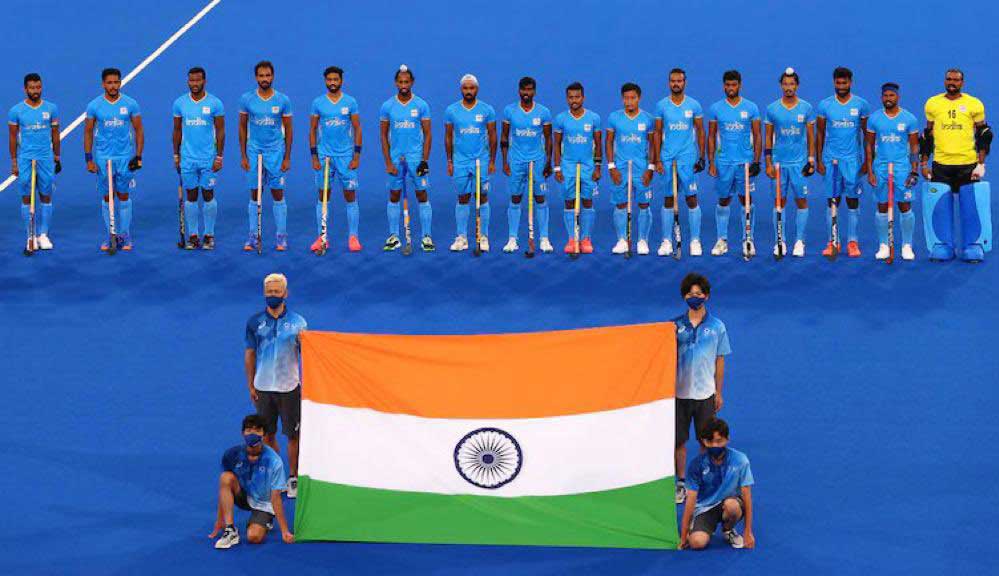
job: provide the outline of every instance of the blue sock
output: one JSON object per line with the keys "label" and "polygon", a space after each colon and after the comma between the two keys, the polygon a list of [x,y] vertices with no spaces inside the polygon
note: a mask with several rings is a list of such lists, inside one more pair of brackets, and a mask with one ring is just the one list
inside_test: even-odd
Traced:
{"label": "blue sock", "polygon": [[256,214],[257,206],[256,202],[251,200],[248,204],[248,230],[251,235],[255,235],[257,222]]}
{"label": "blue sock", "polygon": [[690,230],[690,234],[691,240],[700,240],[701,224],[701,211],[700,204],[696,207],[688,210],[688,219]]}
{"label": "blue sock", "polygon": [[808,217],[809,217],[809,210],[807,207],[797,209],[795,218],[796,234],[796,240],[799,241],[804,242],[806,233]]}
{"label": "blue sock", "polygon": [[859,208],[848,208],[848,224],[847,241],[857,241],[857,228],[859,217]]}
{"label": "blue sock", "polygon": [[322,234],[322,201],[317,201],[315,209],[315,213],[317,230],[317,236]]}
{"label": "blue sock", "polygon": [[882,213],[878,210],[875,214],[876,218],[876,223],[878,238],[880,244],[888,244],[888,217],[887,213]]}
{"label": "blue sock", "polygon": [[419,215],[421,226],[421,232],[422,236],[431,236],[432,216],[432,207],[429,201],[429,196],[427,202],[419,202]]}
{"label": "blue sock", "polygon": [[186,232],[188,236],[194,236],[198,235],[198,202],[185,201],[184,206],[184,212]]}
{"label": "blue sock", "polygon": [[595,209],[591,207],[592,208],[583,208],[581,215],[581,239],[590,239],[592,230],[595,220]]}
{"label": "blue sock", "polygon": [[726,206],[716,205],[716,219],[717,235],[719,239],[728,239],[728,235],[729,221],[731,209],[731,205]]}
{"label": "blue sock", "polygon": [[539,231],[542,238],[549,238],[549,205],[546,203],[536,205],[536,209],[538,221]]}
{"label": "blue sock", "polygon": [[30,233],[30,206],[22,203],[21,206],[21,214],[23,223],[25,228],[25,232],[26,236]]}
{"label": "blue sock", "polygon": [[117,204],[120,208],[120,228],[121,234],[128,236],[130,233],[130,226],[132,218],[132,202],[131,198],[129,200],[117,202]]}
{"label": "blue sock", "polygon": [[348,224],[348,232],[349,236],[357,236],[359,227],[359,207],[356,200],[346,204],[346,212]]}
{"label": "blue sock", "polygon": [[466,204],[456,203],[455,208],[456,229],[457,235],[461,236],[468,237],[468,222],[471,210],[470,205]]}
{"label": "blue sock", "polygon": [[213,196],[212,200],[204,202],[203,206],[204,222],[204,231],[205,235],[212,236],[214,237],[215,233],[215,227],[218,211],[218,205],[217,201]]}
{"label": "blue sock", "polygon": [[515,239],[519,234],[519,230],[522,208],[521,204],[515,204],[511,202],[508,207],[507,213],[508,217],[508,236]]}
{"label": "blue sock", "polygon": [[567,235],[570,240],[574,239],[575,229],[575,225],[574,210],[570,209],[564,209],[563,214],[564,225],[567,233]]}
{"label": "blue sock", "polygon": [[907,212],[901,212],[900,216],[902,235],[902,240],[903,244],[912,244],[914,228],[915,226],[915,212],[911,209]]}
{"label": "blue sock", "polygon": [[649,208],[639,208],[638,221],[639,238],[648,242],[652,223],[651,220],[651,212]]}
{"label": "blue sock", "polygon": [[110,213],[109,202],[102,200],[102,216],[105,224],[106,232],[110,233]]}
{"label": "blue sock", "polygon": [[47,203],[41,203],[41,211],[39,223],[39,235],[43,234],[47,235],[50,227],[53,212],[54,208],[52,202]]}
{"label": "blue sock", "polygon": [[389,201],[386,208],[387,212],[388,224],[390,235],[399,236],[400,222],[401,206],[400,202],[394,202]]}
{"label": "blue sock", "polygon": [[489,232],[489,226],[491,214],[491,204],[487,202],[487,203],[480,205],[481,227],[480,233],[484,236],[488,238]]}
{"label": "blue sock", "polygon": [[613,214],[613,220],[618,239],[623,239],[626,237],[627,215],[626,210],[615,206]]}
{"label": "blue sock", "polygon": [[661,211],[662,239],[666,239],[671,237],[670,231],[672,226],[672,210],[662,206]]}
{"label": "blue sock", "polygon": [[287,206],[286,201],[282,200],[273,202],[273,212],[276,228],[276,234],[279,236],[285,236],[287,233]]}

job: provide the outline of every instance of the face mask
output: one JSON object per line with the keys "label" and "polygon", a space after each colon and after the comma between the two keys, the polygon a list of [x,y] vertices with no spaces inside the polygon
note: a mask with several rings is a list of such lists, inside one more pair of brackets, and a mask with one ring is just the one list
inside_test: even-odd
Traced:
{"label": "face mask", "polygon": [[285,297],[273,296],[265,296],[266,303],[268,308],[272,309],[276,309],[282,305],[285,301]]}
{"label": "face mask", "polygon": [[706,299],[707,298],[701,297],[692,296],[686,298],[685,301],[689,307],[693,310],[699,310],[703,305]]}
{"label": "face mask", "polygon": [[725,447],[707,447],[707,451],[710,457],[714,459],[719,459],[725,452],[727,448]]}

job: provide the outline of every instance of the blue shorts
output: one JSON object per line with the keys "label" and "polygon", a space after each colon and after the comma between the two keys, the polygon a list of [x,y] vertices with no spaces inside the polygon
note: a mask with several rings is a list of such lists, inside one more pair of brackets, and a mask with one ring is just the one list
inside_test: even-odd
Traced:
{"label": "blue shorts", "polygon": [[[883,204],[888,202],[888,167],[886,163],[881,164],[875,163],[873,168],[876,178],[877,184],[874,188],[876,199],[878,203]],[[908,175],[908,171],[904,170],[900,173],[897,169],[894,175],[894,198],[896,203],[909,203],[913,201],[913,193],[911,189],[905,187],[904,183]],[[908,167],[910,166],[907,162],[904,166]]]}
{"label": "blue shorts", "polygon": [[[452,179],[453,186],[457,195],[474,194],[476,189],[476,171],[474,162],[462,164],[455,164]],[[480,162],[479,176],[481,183],[481,193],[488,194],[489,190],[489,181],[488,166],[487,162]]]}
{"label": "blue shorts", "polygon": [[[593,166],[588,166],[582,163],[580,174],[580,199],[591,200],[597,189],[597,184],[592,180],[593,170]],[[576,172],[576,164],[568,165],[563,164],[562,169],[564,180],[562,187],[562,192],[563,200],[575,200]]]}
{"label": "blue shorts", "polygon": [[[784,198],[791,199],[806,199],[809,193],[806,178],[802,173],[804,164],[781,163],[780,172],[781,191]],[[773,181],[773,189],[775,195],[776,193],[776,181]]]}
{"label": "blue shorts", "polygon": [[[719,199],[727,199],[734,195],[739,196],[744,196],[746,183],[744,163],[736,164],[716,164],[718,175],[716,183],[716,192]],[[755,193],[755,180],[750,177],[749,186],[750,194]]]}
{"label": "blue shorts", "polygon": [[[49,196],[54,190],[54,157],[45,158],[40,158],[36,159],[35,170],[36,174],[35,179],[35,190],[38,195],[43,196]],[[23,197],[29,197],[31,192],[31,158],[18,157],[17,163],[19,172],[18,183]]]}
{"label": "blue shorts", "polygon": [[[136,186],[136,182],[133,173],[129,170],[128,165],[131,157],[124,158],[114,158],[110,159],[113,179],[113,188],[116,193],[134,193]],[[102,195],[107,194],[108,188],[108,178],[106,170],[108,159],[95,156],[94,160],[97,167],[97,175],[96,190]]]}
{"label": "blue shorts", "polygon": [[421,155],[405,156],[406,164],[406,169],[404,172],[401,161],[396,161],[394,165],[397,171],[396,176],[388,175],[387,184],[389,190],[392,191],[402,190],[404,183],[407,187],[407,190],[423,191],[428,189],[428,179],[426,175],[421,177],[417,176],[415,172],[421,160]]}
{"label": "blue shorts", "polygon": [[314,171],[314,179],[317,190],[323,190],[324,186],[323,176],[325,169],[325,161],[329,157],[329,179],[328,186],[331,191],[338,181],[343,190],[357,190],[358,186],[357,170],[348,168],[353,156],[330,156],[320,155],[319,158],[321,169]]}
{"label": "blue shorts", "polygon": [[192,190],[196,189],[209,190],[214,190],[217,181],[216,174],[212,169],[214,159],[208,160],[192,160],[182,159],[180,165],[180,174],[182,185],[185,190]]}
{"label": "blue shorts", "polygon": [[832,198],[839,198],[845,190],[847,198],[859,198],[862,191],[859,172],[860,164],[859,158],[836,159],[836,165],[833,164],[833,159],[823,159],[827,171],[823,179],[827,197]]}
{"label": "blue shorts", "polygon": [[[511,172],[508,185],[511,196],[522,196],[528,193],[529,183],[528,173],[530,166],[530,162],[510,162]],[[535,197],[544,197],[547,192],[548,186],[543,174],[543,160],[534,161],[534,171],[533,182],[534,188],[533,193]]]}
{"label": "blue shorts", "polygon": [[[697,196],[698,190],[697,179],[693,169],[694,162],[677,161],[677,174],[678,178],[677,187],[678,192],[682,192],[686,197]],[[663,188],[664,197],[673,197],[672,176],[672,159],[669,160],[663,160],[665,174],[657,176],[658,185]]]}
{"label": "blue shorts", "polygon": [[[652,192],[650,187],[643,184],[642,175],[645,171],[646,164],[642,164],[642,168],[637,170],[633,162],[632,175],[632,204],[646,204],[650,202],[652,197]],[[613,204],[625,204],[627,201],[627,186],[628,182],[627,167],[627,162],[622,165],[618,165],[618,169],[621,173],[621,185],[616,185],[610,180]],[[611,178],[608,172],[607,179]]]}
{"label": "blue shorts", "polygon": [[281,170],[281,166],[284,156],[284,148],[268,151],[256,151],[248,150],[250,170],[246,172],[246,181],[249,190],[254,190],[258,188],[257,163],[258,155],[262,155],[263,159],[263,168],[261,177],[262,187],[274,190],[283,190],[285,186],[286,173]]}

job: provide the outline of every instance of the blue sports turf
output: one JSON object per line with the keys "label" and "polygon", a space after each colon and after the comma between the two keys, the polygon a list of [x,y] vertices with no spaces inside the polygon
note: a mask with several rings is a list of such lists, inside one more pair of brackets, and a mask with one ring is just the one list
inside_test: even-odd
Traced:
{"label": "blue sports turf", "polygon": [[[876,264],[871,194],[862,199],[861,236],[865,259],[829,263],[817,256],[825,234],[818,179],[809,228],[809,257],[775,264],[769,257],[769,209],[759,210],[757,241],[763,255],[747,265],[735,255],[719,259],[612,258],[610,196],[602,185],[595,239],[599,254],[572,263],[559,254],[528,259],[499,253],[506,227],[505,178],[495,178],[492,253],[477,260],[442,250],[454,235],[453,197],[444,169],[442,111],[458,97],[458,78],[467,71],[479,76],[482,98],[499,109],[516,98],[516,80],[526,73],[539,79],[539,99],[556,113],[564,108],[562,86],[578,78],[587,88],[587,104],[604,118],[619,105],[618,86],[629,79],[643,85],[647,111],[665,92],[665,73],[676,64],[689,70],[688,92],[706,107],[721,95],[722,70],[741,69],[745,95],[763,107],[778,96],[779,73],[790,64],[802,75],[801,96],[815,104],[831,92],[831,68],[840,64],[855,69],[855,91],[878,106],[877,86],[888,79],[902,83],[902,105],[920,117],[925,98],[942,90],[943,71],[954,64],[966,69],[966,90],[984,101],[989,112],[999,105],[999,83],[994,74],[996,6],[978,2],[972,17],[961,9],[847,0],[830,9],[804,10],[795,2],[630,3],[626,12],[609,2],[399,3],[382,0],[329,4],[226,0],[123,90],[142,105],[147,145],[135,200],[135,252],[110,258],[96,252],[103,233],[93,176],[84,172],[80,129],[65,141],[51,236],[57,250],[25,259],[15,189],[0,193],[0,249],[4,409],[4,519],[0,532],[0,574],[321,574],[625,574],[682,573],[767,574],[984,574],[992,568],[992,517],[999,504],[994,447],[998,441],[995,343],[997,265],[929,264],[916,229],[917,263]],[[678,280],[691,269],[705,272],[714,283],[710,308],[728,324],[734,350],[727,369],[724,417],[731,421],[734,445],[751,456],[755,478],[757,550],[731,551],[717,541],[704,553],[489,547],[339,544],[283,545],[273,533],[265,545],[217,552],[206,537],[213,524],[219,459],[225,448],[239,441],[238,420],[251,410],[241,365],[245,318],[262,306],[261,279],[278,270],[291,278],[290,304],[317,329],[391,333],[468,333],[526,331],[656,321],[681,313]],[[38,70],[66,126],[99,91],[99,68],[115,64],[127,72],[202,7],[203,2],[69,2],[7,1],[0,90],[5,108],[20,99],[22,74]],[[390,77],[401,62],[416,71],[416,91],[432,105],[435,144],[431,163],[437,254],[383,254],[385,190],[377,136],[377,108],[394,93]],[[273,253],[271,212],[265,205],[265,256],[243,255],[246,195],[237,160],[238,95],[253,88],[252,64],[263,57],[275,61],[276,88],[290,94],[295,112],[295,150],[288,192],[291,252]],[[219,188],[218,250],[211,254],[176,250],[176,177],[170,159],[171,102],[185,90],[186,69],[195,64],[208,68],[208,88],[227,105],[227,152]],[[365,136],[360,193],[362,254],[346,254],[342,196],[334,194],[331,254],[320,260],[306,251],[314,236],[314,194],[307,155],[307,105],[324,90],[320,72],[331,63],[346,68],[345,89],[359,100]],[[701,178],[706,250],[714,239],[712,182]],[[556,208],[551,219],[553,241],[565,242]],[[737,241],[742,218],[733,210],[731,237]],[[769,201],[769,186],[761,176],[759,200]],[[656,211],[652,239],[661,234]]]}

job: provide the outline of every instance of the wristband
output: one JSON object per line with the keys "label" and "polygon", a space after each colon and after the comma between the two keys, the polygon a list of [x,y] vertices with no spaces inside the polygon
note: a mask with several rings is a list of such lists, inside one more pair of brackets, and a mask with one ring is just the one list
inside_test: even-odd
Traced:
{"label": "wristband", "polygon": [[217,154],[215,157],[215,158],[220,160],[223,159],[223,155],[221,154]]}
{"label": "wristband", "polygon": [[85,153],[85,161],[88,162],[88,163],[93,161],[93,157],[92,153]]}
{"label": "wristband", "polygon": [[816,160],[814,156],[809,156],[808,158],[808,162],[811,163],[815,163],[815,159]]}
{"label": "wristband", "polygon": [[310,147],[310,152],[312,156],[318,156],[318,152],[317,147]]}
{"label": "wristband", "polygon": [[594,162],[596,168],[600,168],[602,165],[602,159],[596,158],[595,157]]}
{"label": "wristband", "polygon": [[562,171],[561,166],[556,165],[551,169],[555,172],[560,172]]}
{"label": "wristband", "polygon": [[174,155],[173,155],[175,159],[179,159],[180,158],[180,154],[178,153],[174,153]]}
{"label": "wristband", "polygon": [[773,152],[772,149],[765,149],[764,151],[764,155],[767,157],[771,157]]}
{"label": "wristband", "polygon": [[[607,168],[612,170],[617,168],[615,162],[611,162],[607,164]],[[600,164],[599,160],[598,162],[595,163],[599,166]]]}
{"label": "wristband", "polygon": [[647,170],[651,171],[655,170],[655,166],[656,167],[654,163],[649,163],[647,166]]}
{"label": "wristband", "polygon": [[360,154],[362,150],[362,147],[359,145],[355,145],[354,148],[354,153],[356,154]]}

